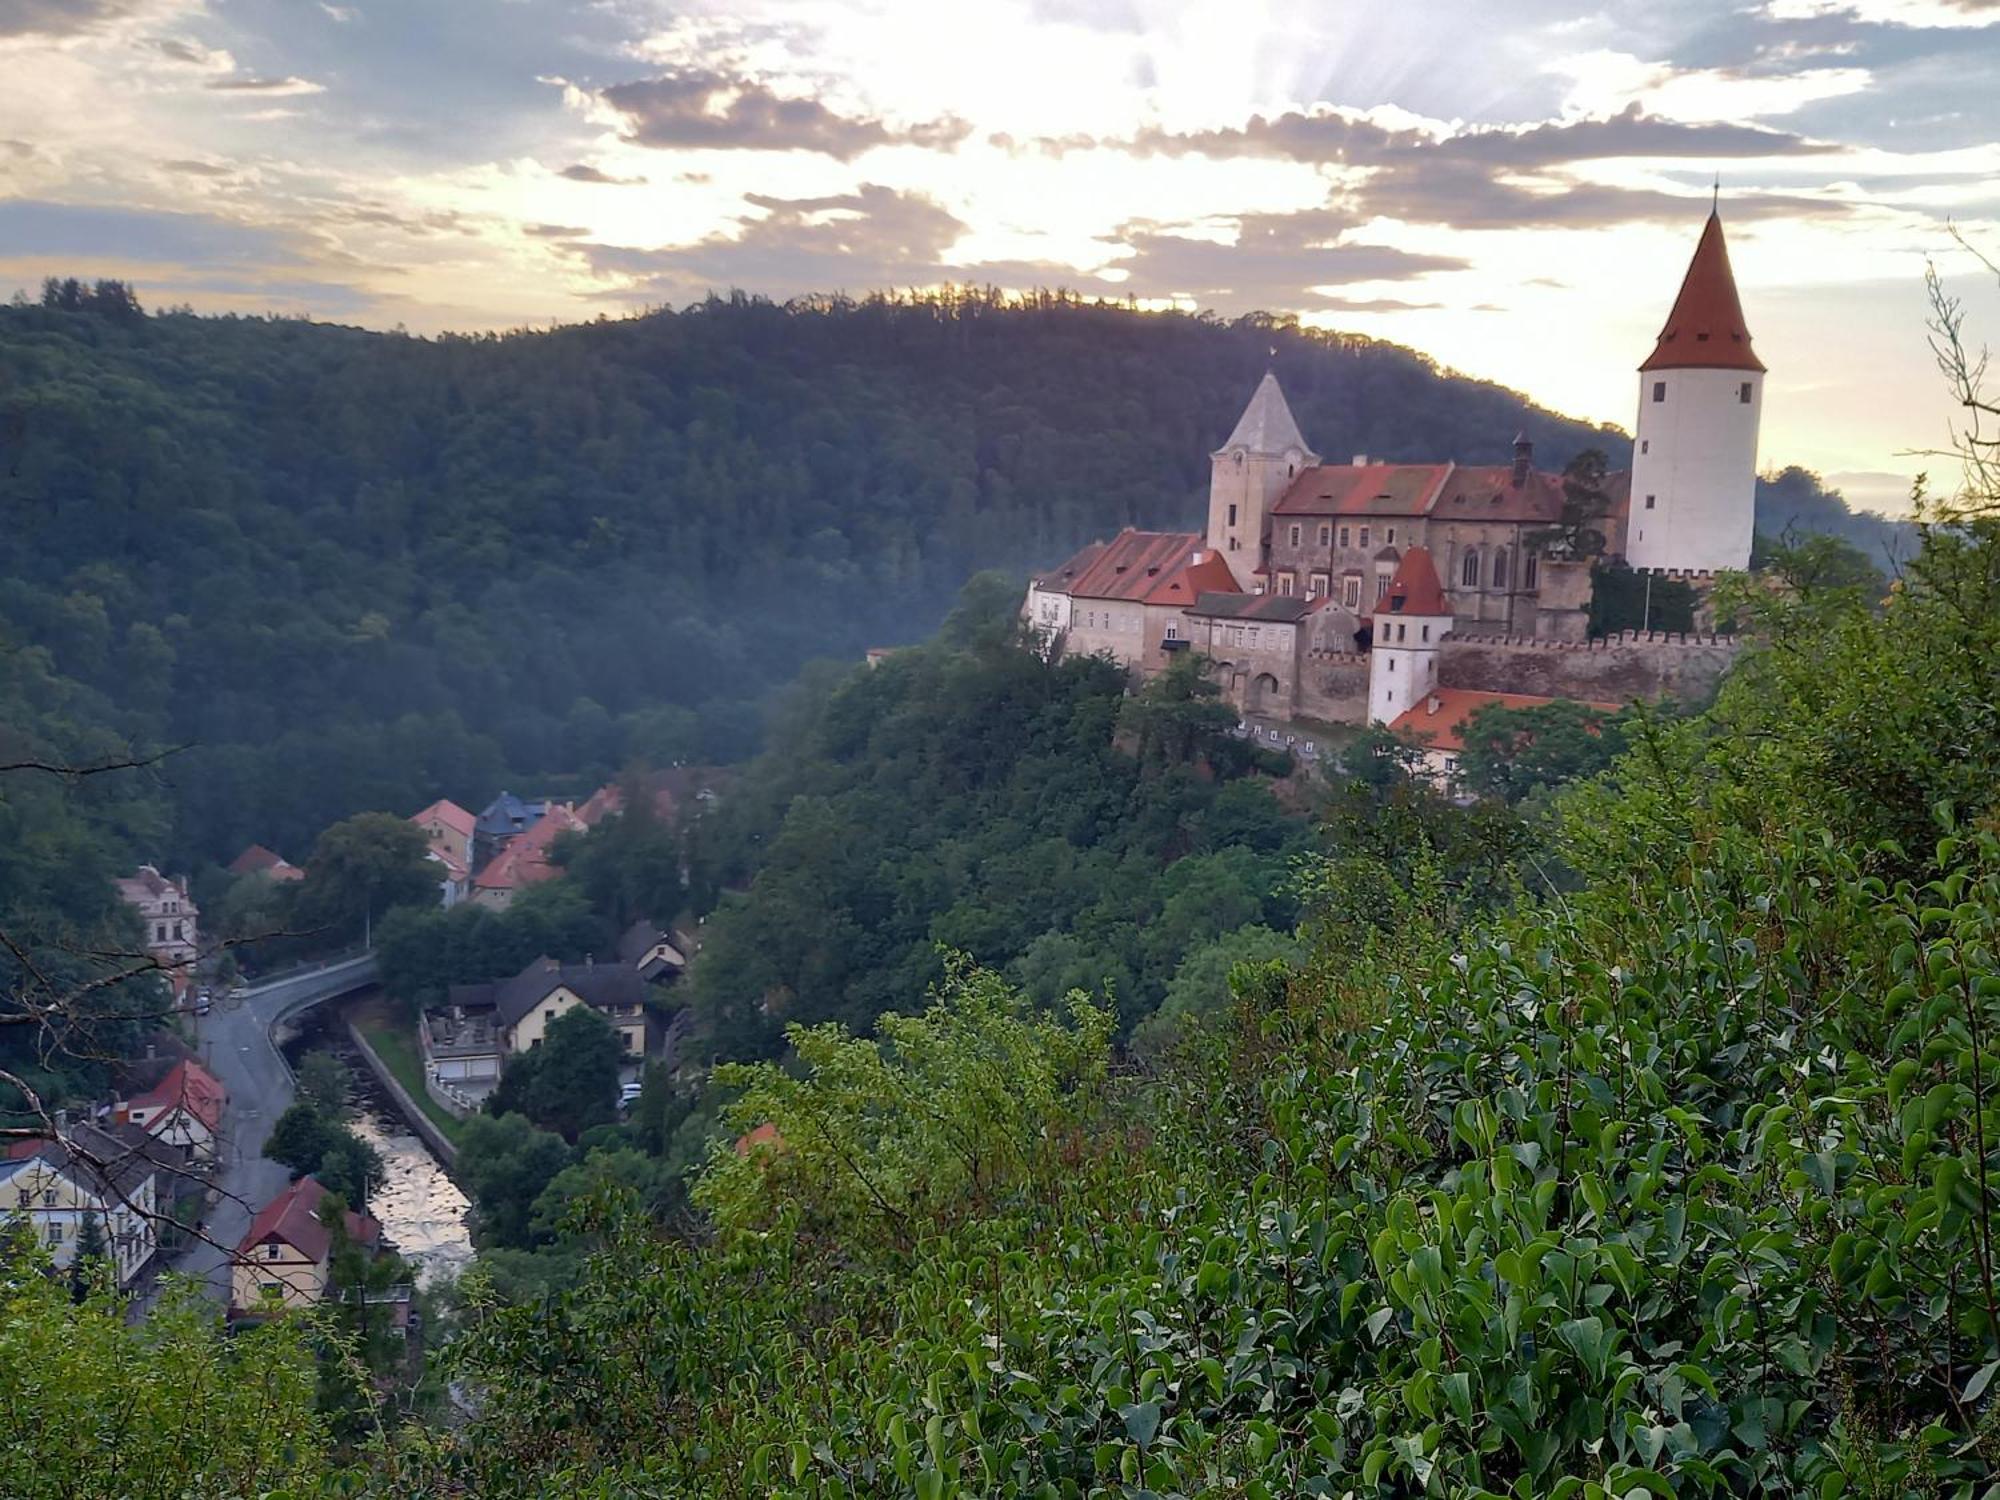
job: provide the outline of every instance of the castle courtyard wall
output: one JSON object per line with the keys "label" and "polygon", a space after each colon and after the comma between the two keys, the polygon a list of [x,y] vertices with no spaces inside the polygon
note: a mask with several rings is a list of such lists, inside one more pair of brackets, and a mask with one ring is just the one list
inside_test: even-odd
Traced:
{"label": "castle courtyard wall", "polygon": [[1442,644],[1439,681],[1444,687],[1612,702],[1671,698],[1682,703],[1704,703],[1740,651],[1740,643],[1729,637],[1658,632],[1626,632],[1614,637],[1575,643],[1530,638],[1450,635]]}

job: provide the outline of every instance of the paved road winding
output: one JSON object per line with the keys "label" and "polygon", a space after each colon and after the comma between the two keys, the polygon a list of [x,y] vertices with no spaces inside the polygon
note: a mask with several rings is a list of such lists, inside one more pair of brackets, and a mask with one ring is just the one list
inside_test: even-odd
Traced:
{"label": "paved road winding", "polygon": [[222,1196],[203,1226],[208,1240],[195,1240],[171,1269],[206,1282],[213,1297],[226,1304],[230,1290],[229,1257],[257,1209],[279,1193],[291,1179],[286,1168],[263,1157],[262,1150],[273,1123],[293,1099],[293,1078],[272,1039],[273,1026],[295,1012],[375,983],[376,956],[368,954],[247,990],[238,1000],[216,1004],[209,1014],[196,1020],[196,1040],[206,1064],[228,1089],[229,1101],[223,1124],[218,1180]]}

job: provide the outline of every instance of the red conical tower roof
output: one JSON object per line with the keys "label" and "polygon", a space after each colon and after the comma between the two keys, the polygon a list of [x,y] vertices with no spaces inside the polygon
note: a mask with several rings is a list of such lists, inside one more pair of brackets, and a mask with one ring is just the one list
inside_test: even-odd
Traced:
{"label": "red conical tower roof", "polygon": [[1729,260],[1719,213],[1711,212],[1674,305],[1651,356],[1639,367],[1643,371],[1676,368],[1738,369],[1762,372],[1766,368],[1754,353]]}
{"label": "red conical tower roof", "polygon": [[1371,613],[1377,616],[1393,613],[1414,616],[1446,616],[1452,613],[1430,555],[1424,547],[1410,547],[1402,556],[1385,594]]}

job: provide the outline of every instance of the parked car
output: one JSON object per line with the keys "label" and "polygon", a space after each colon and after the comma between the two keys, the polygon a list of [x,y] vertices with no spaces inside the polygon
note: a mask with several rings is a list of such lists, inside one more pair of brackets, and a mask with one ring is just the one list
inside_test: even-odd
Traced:
{"label": "parked car", "polygon": [[194,1008],[196,1016],[205,1016],[212,1010],[213,1002],[212,991],[207,987],[203,987],[197,992]]}
{"label": "parked car", "polygon": [[643,1091],[643,1086],[642,1082],[635,1080],[621,1084],[619,1099],[619,1105],[622,1110],[628,1108],[639,1099]]}

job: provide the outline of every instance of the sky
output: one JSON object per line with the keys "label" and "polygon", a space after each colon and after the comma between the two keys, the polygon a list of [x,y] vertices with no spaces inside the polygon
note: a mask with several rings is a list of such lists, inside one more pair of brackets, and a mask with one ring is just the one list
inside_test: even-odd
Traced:
{"label": "sky", "polygon": [[1594,8],[1518,0],[422,0],[0,0],[0,295],[53,273],[130,279],[149,306],[295,315],[428,333],[581,322],[740,288],[777,297],[968,282],[1021,290],[1059,286],[1154,307],[1297,313],[1302,322],[1389,339],[1579,417],[1631,425],[1638,377],[1716,191],[1756,349],[1768,365],[1761,463],[1816,468],[1858,504],[1895,511],[1952,419],[1925,340],[1927,263],[2000,343],[2000,287],[1951,233],[2000,258],[2000,0],[1615,0]]}

